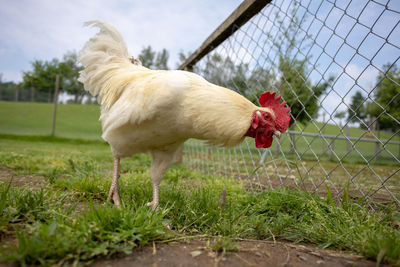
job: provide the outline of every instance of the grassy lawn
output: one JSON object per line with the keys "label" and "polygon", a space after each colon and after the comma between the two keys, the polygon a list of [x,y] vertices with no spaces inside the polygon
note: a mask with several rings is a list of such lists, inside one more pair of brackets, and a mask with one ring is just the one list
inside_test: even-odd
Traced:
{"label": "grassy lawn", "polygon": [[[340,160],[344,162],[353,163],[365,163],[366,160],[374,164],[384,164],[388,165],[397,164],[392,155],[399,156],[400,150],[400,145],[388,144],[383,148],[380,145],[380,154],[376,160],[372,160],[375,152],[375,143],[353,142],[350,153],[347,152],[347,142],[344,140],[336,140],[334,144],[334,155],[330,152],[325,141],[320,138],[308,137],[296,135],[296,151],[302,160],[317,160],[315,155],[324,160],[336,161]],[[0,133],[6,134],[27,135],[50,135],[51,133],[53,104],[37,103],[9,102],[0,101]],[[86,139],[93,140],[101,140],[101,127],[99,119],[100,109],[98,105],[66,105],[60,104],[57,111],[56,136],[60,137]],[[297,155],[290,152],[290,143],[287,133],[280,140],[281,149],[289,159],[298,159]],[[299,125],[294,129],[297,131],[303,131],[309,133],[318,133],[321,123],[309,124],[305,127]],[[253,144],[254,140],[249,140],[250,149],[246,143],[241,144],[242,151],[247,154],[258,155],[259,152]],[[327,124],[325,131],[325,135],[344,136],[344,133],[340,133],[340,128],[331,124]],[[362,129],[354,128],[349,128],[349,135],[356,138],[365,137],[366,131]],[[382,132],[374,134],[384,140],[391,138],[392,141],[400,141],[400,136],[393,137],[387,133]],[[276,148],[274,144],[270,150],[274,152]]]}
{"label": "grassy lawn", "polygon": [[[268,240],[277,239],[314,244],[320,247],[359,253],[368,258],[392,264],[400,263],[400,215],[393,207],[383,206],[373,213],[361,203],[355,203],[347,197],[337,204],[328,195],[325,199],[296,190],[282,189],[259,192],[248,192],[241,183],[222,177],[213,177],[179,166],[173,166],[167,173],[161,184],[161,202],[159,210],[153,211],[144,204],[151,199],[151,185],[149,177],[150,156],[138,155],[121,161],[121,190],[124,206],[120,211],[110,204],[104,205],[111,180],[112,156],[109,147],[101,141],[84,141],[46,137],[25,137],[2,135],[0,139],[0,170],[10,172],[9,178],[0,180],[0,231],[1,261],[46,265],[89,261],[97,257],[122,252],[129,253],[137,247],[153,241],[166,242],[184,237],[205,236],[224,238],[227,245],[233,238],[247,238]],[[226,189],[226,201],[221,202],[220,195]],[[23,185],[20,181],[25,179],[37,182]],[[18,242],[11,241],[14,237]]]}
{"label": "grassy lawn", "polygon": [[[6,134],[27,135],[51,135],[52,127],[52,120],[53,104],[43,103],[8,102],[0,101],[0,133]],[[60,137],[100,140],[101,132],[101,127],[99,117],[100,111],[98,105],[67,105],[59,104],[57,108],[56,135]]]}

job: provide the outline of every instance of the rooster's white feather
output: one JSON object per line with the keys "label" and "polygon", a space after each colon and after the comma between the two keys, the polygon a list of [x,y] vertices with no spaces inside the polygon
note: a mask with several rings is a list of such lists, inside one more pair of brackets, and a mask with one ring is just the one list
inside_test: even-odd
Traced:
{"label": "rooster's white feather", "polygon": [[[272,141],[273,123],[269,118],[275,119],[275,112],[269,107],[258,107],[236,92],[210,83],[196,74],[184,71],[151,70],[142,66],[138,61],[129,55],[124,41],[120,33],[112,26],[102,21],[90,21],[85,24],[100,28],[99,32],[89,40],[81,51],[78,58],[85,68],[81,71],[79,79],[84,85],[85,90],[97,97],[101,107],[102,137],[110,144],[114,157],[114,174],[109,196],[119,207],[118,171],[119,159],[141,152],[150,151],[153,157],[151,169],[151,175],[153,187],[153,201],[148,204],[154,207],[158,204],[158,186],[164,173],[168,168],[177,149],[184,141],[190,138],[204,139],[213,144],[228,146],[236,145],[245,139],[245,135],[257,137],[261,144],[267,144],[266,140]],[[276,105],[276,100],[271,100],[271,95],[264,95],[265,101]],[[259,121],[264,121],[263,128],[256,128]],[[267,117],[261,117],[261,112],[269,113]],[[265,130],[268,125],[272,130]],[[269,122],[265,123],[268,117]]]}
{"label": "rooster's white feather", "polygon": [[125,43],[120,34],[113,26],[101,21],[92,21],[85,24],[99,27],[100,31],[88,41],[80,53],[79,58],[84,67],[79,79],[93,96],[97,96],[102,108],[101,117],[103,132],[102,137],[109,142],[115,154],[119,156],[127,156],[140,152],[177,145],[192,137],[207,140],[211,143],[229,146],[235,145],[243,140],[250,123],[252,113],[257,109],[270,109],[257,107],[240,95],[228,89],[211,84],[198,75],[183,71],[173,71],[151,70],[139,65],[132,64],[131,57],[127,51]]}

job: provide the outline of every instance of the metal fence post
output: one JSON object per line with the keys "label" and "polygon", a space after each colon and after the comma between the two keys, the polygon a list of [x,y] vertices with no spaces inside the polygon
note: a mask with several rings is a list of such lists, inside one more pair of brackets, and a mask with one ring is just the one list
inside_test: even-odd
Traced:
{"label": "metal fence post", "polygon": [[59,76],[57,73],[56,77],[55,86],[54,100],[53,113],[52,130],[52,134],[50,135],[54,136],[55,134],[56,117],[57,107],[58,98],[59,82]]}
{"label": "metal fence post", "polygon": [[350,136],[349,131],[349,126],[347,125],[346,124],[345,129],[346,141],[347,153],[350,153],[351,151],[351,141],[349,139]]}
{"label": "metal fence post", "polygon": [[35,94],[34,89],[32,86],[30,89],[30,101],[33,102],[35,101],[34,92]]}
{"label": "metal fence post", "polygon": [[17,87],[15,87],[15,93],[14,91],[15,95],[14,101],[17,102],[18,102],[19,98],[19,88]]}
{"label": "metal fence post", "polygon": [[380,148],[380,143],[378,139],[375,143],[375,148],[374,157],[375,155],[374,160],[375,163],[377,161]]}
{"label": "metal fence post", "polygon": [[275,157],[278,157],[279,156],[280,142],[276,141],[275,150]]}
{"label": "metal fence post", "polygon": [[[326,114],[324,111],[322,114],[323,118],[322,125],[322,133],[324,136],[326,132],[326,128],[325,119]],[[322,144],[322,151],[325,151],[325,149],[329,149],[329,145],[326,145],[326,144],[322,138],[321,146]]]}

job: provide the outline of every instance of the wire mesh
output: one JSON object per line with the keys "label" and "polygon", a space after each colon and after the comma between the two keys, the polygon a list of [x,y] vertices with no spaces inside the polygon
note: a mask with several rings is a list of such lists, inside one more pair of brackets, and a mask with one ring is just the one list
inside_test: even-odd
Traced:
{"label": "wire mesh", "polygon": [[248,138],[238,147],[228,149],[208,146],[197,140],[189,140],[185,145],[185,163],[210,175],[219,175],[235,177],[245,181],[251,189],[294,187],[323,195],[329,192],[339,198],[346,190],[355,198],[363,198],[376,201],[400,204],[400,72],[398,65],[400,54],[400,4],[395,1],[370,1],[276,0],[265,6],[262,10],[194,66],[193,70],[212,82],[234,90],[256,103],[258,95],[265,91],[277,91],[293,110],[290,129],[269,149],[256,149],[253,140]]}

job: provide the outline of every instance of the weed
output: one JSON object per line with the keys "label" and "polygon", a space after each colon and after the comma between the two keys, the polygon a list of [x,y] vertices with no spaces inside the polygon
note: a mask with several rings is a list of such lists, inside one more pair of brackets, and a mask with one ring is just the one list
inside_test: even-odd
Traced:
{"label": "weed", "polygon": [[6,209],[8,205],[8,197],[11,185],[11,180],[8,184],[4,185],[0,185],[0,236],[6,232],[8,228],[8,223],[10,219],[10,216]]}
{"label": "weed", "polygon": [[239,251],[239,247],[233,242],[231,238],[223,237],[217,237],[210,242],[210,241],[207,242],[206,247],[216,252],[223,253],[230,252],[234,252]]}

